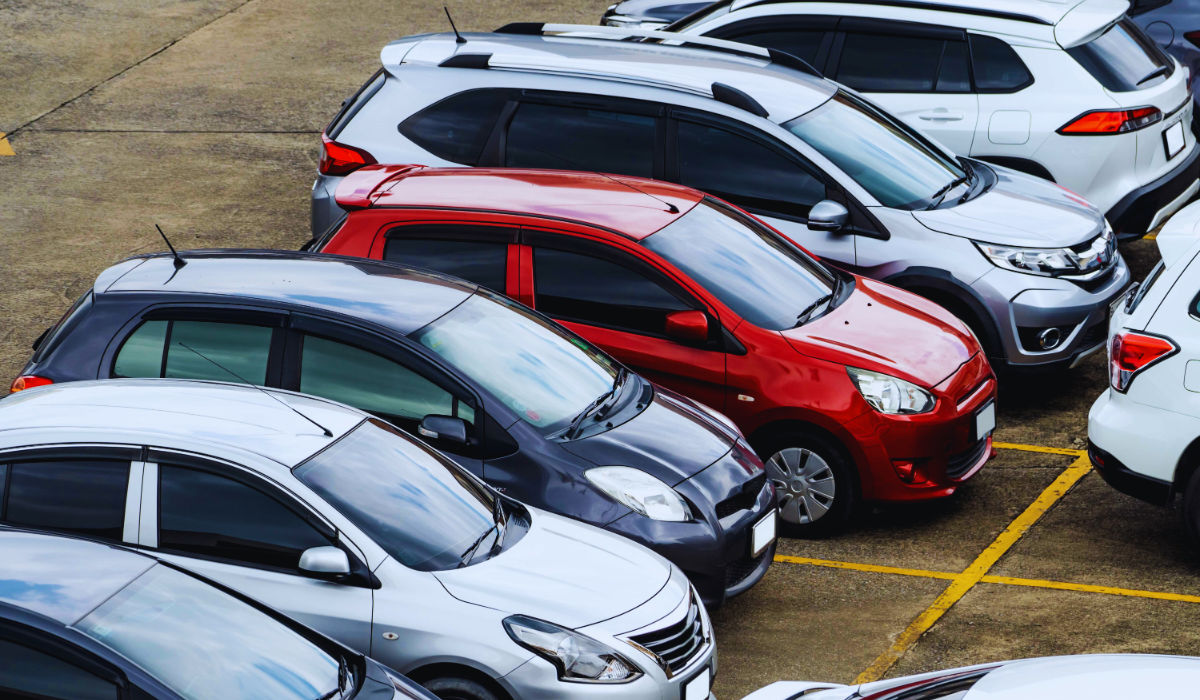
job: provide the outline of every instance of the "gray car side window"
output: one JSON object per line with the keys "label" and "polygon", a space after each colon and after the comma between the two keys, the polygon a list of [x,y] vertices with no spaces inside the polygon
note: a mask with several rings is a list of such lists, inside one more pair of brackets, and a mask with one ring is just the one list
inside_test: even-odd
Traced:
{"label": "gray car side window", "polygon": [[121,460],[83,459],[60,459],[18,460],[0,466],[0,521],[11,524],[67,532],[87,537],[116,541],[122,540],[130,462]]}
{"label": "gray car side window", "polygon": [[653,115],[626,113],[599,108],[530,102],[524,102],[519,105],[508,126],[503,156],[506,167],[585,170],[653,178],[658,120]]}
{"label": "gray car side window", "polygon": [[0,697],[37,698],[44,700],[118,700],[118,687],[113,683],[66,661],[37,649],[0,638]]}

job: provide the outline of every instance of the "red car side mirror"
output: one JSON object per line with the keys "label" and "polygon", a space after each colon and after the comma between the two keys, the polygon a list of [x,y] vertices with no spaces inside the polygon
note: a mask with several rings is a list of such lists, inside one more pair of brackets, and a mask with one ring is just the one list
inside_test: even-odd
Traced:
{"label": "red car side mirror", "polygon": [[703,312],[698,310],[687,310],[668,313],[666,317],[666,334],[672,338],[689,341],[703,341],[707,339],[709,331],[707,315]]}

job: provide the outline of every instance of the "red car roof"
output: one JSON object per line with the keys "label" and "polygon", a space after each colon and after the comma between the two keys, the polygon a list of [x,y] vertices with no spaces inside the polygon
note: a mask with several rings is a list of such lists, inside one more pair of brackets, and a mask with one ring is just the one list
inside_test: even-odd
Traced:
{"label": "red car roof", "polygon": [[[571,171],[473,168],[432,168],[421,166],[376,165],[360,169],[347,176],[339,185],[335,196],[339,205],[349,209],[392,206],[452,208],[493,211],[568,219],[614,230],[639,240],[657,231],[689,211],[704,195],[700,192],[683,186],[641,178]],[[664,202],[674,205],[679,211],[673,214]]]}

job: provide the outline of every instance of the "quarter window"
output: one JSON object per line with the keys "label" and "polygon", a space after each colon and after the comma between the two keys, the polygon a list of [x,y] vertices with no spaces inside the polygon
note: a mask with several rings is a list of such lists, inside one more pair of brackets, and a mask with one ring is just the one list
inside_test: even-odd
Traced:
{"label": "quarter window", "polygon": [[726,130],[681,120],[678,124],[679,175],[681,184],[701,190],[754,211],[804,220],[812,206],[826,196],[825,185],[796,163],[764,145]]}
{"label": "quarter window", "polygon": [[436,156],[455,163],[472,166],[476,165],[482,151],[509,94],[507,90],[477,90],[458,94],[429,107],[410,117],[398,127],[401,134]]}
{"label": "quarter window", "polygon": [[6,640],[0,639],[0,698],[35,698],[41,700],[118,700],[118,690],[116,685],[63,660],[35,649]]}
{"label": "quarter window", "polygon": [[585,170],[653,178],[656,123],[655,117],[592,109],[532,103],[524,103],[516,111],[506,136],[505,165],[510,167]]}
{"label": "quarter window", "polygon": [[66,460],[12,463],[0,471],[6,476],[7,486],[4,490],[3,520],[12,524],[70,532],[85,536],[118,541],[122,539],[129,468],[129,462],[98,460]]}
{"label": "quarter window", "polygon": [[301,517],[272,497],[241,482],[207,472],[168,465],[160,465],[159,546],[164,549],[286,569],[297,569],[301,554],[308,548],[331,545],[329,541]]}
{"label": "quarter window", "polygon": [[238,382],[242,380],[265,386],[273,332],[273,328],[241,324],[193,321],[149,321],[144,323],[125,341],[114,362],[113,375],[117,377],[160,377]]}
{"label": "quarter window", "polygon": [[844,47],[839,61],[836,80],[854,89],[865,92],[932,92],[946,40],[933,38],[857,33],[850,33],[845,36]]}
{"label": "quarter window", "polygon": [[975,84],[978,92],[1014,92],[1025,87],[1033,82],[1033,77],[1014,50],[1005,41],[992,37],[972,34],[969,37]]}
{"label": "quarter window", "polygon": [[557,318],[638,333],[663,334],[665,330],[665,318],[668,313],[691,308],[662,287],[638,273],[616,263],[582,254],[546,248],[534,248],[534,272],[537,310]]}
{"label": "quarter window", "polygon": [[506,276],[508,247],[506,243],[451,240],[436,240],[401,237],[390,237],[385,245],[384,260],[430,269],[462,278],[501,293],[506,292]]}

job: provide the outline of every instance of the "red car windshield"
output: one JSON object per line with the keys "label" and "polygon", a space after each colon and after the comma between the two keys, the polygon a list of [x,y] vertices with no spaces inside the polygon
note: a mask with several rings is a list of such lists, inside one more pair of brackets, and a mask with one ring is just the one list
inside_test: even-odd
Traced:
{"label": "red car windshield", "polygon": [[712,199],[706,198],[688,213],[642,241],[643,245],[680,269],[747,321],[767,330],[783,330],[795,327],[801,318],[812,315],[831,301],[837,279],[827,268],[769,229]]}

